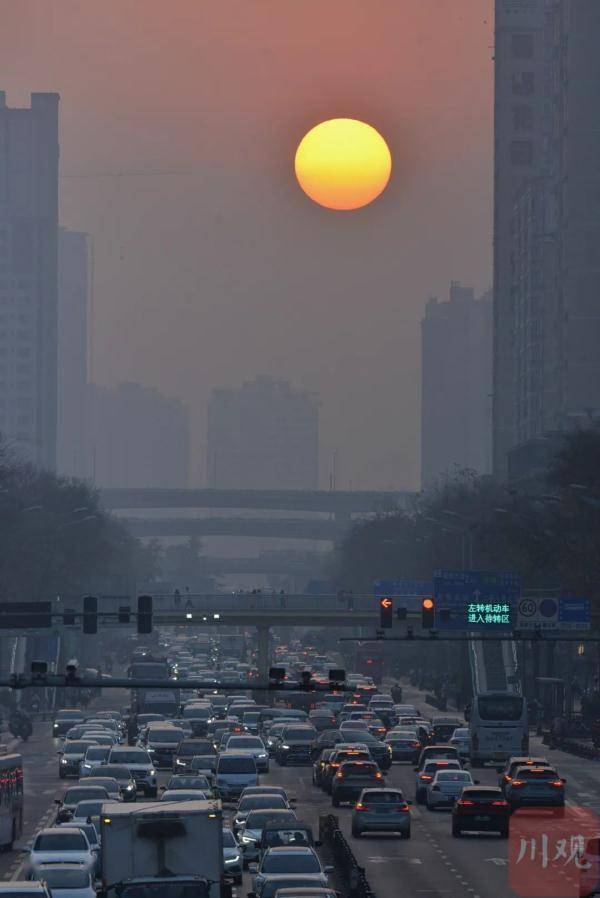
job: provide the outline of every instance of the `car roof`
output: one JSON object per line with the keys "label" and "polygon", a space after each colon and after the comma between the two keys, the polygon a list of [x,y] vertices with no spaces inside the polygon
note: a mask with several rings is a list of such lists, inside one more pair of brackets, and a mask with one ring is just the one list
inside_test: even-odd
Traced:
{"label": "car roof", "polygon": [[44,828],[40,830],[36,833],[36,836],[41,835],[68,833],[78,833],[81,831],[79,827],[71,827],[64,825]]}
{"label": "car roof", "polygon": [[[311,846],[277,846],[268,849],[267,853],[274,856],[287,855],[307,855],[305,854],[315,855],[316,853]],[[293,828],[296,828],[296,823],[294,822]]]}

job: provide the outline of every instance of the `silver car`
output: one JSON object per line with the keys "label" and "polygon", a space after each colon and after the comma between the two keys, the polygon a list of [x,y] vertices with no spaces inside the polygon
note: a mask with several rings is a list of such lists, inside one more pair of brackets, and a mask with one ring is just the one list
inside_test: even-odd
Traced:
{"label": "silver car", "polygon": [[96,892],[93,886],[92,877],[89,871],[74,863],[54,864],[43,865],[39,868],[41,876],[51,891],[52,898],[96,898]]}
{"label": "silver car", "polygon": [[457,749],[459,757],[461,760],[469,759],[470,753],[470,740],[469,729],[466,727],[455,728],[452,736],[449,741],[449,744]]}
{"label": "silver car", "polygon": [[403,838],[410,838],[411,832],[411,822],[410,803],[405,800],[402,793],[399,789],[386,788],[378,789],[364,789],[354,807],[352,818],[352,835],[357,838],[368,832],[396,832]]}
{"label": "silver car", "polygon": [[51,827],[38,832],[34,839],[32,848],[28,852],[26,868],[30,877],[40,878],[40,869],[44,864],[69,863],[76,863],[91,874],[95,870],[97,861],[96,853],[92,849],[85,833],[81,829],[63,825],[58,827]]}
{"label": "silver car", "polygon": [[440,770],[435,773],[432,781],[426,787],[426,806],[430,811],[442,806],[451,807],[460,796],[464,788],[478,783],[478,781],[474,782],[469,772],[462,770]]}

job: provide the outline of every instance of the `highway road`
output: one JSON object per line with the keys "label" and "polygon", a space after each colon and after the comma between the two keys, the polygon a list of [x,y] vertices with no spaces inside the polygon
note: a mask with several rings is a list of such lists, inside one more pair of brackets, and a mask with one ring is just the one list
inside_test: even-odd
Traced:
{"label": "highway road", "polygon": [[[430,812],[423,806],[412,806],[412,838],[408,841],[389,836],[365,836],[358,840],[350,836],[351,808],[345,807],[333,810],[328,796],[312,785],[310,767],[280,767],[272,761],[271,772],[261,781],[282,785],[297,799],[297,816],[312,823],[317,834],[319,814],[335,812],[359,862],[363,865],[377,898],[395,898],[399,895],[450,898],[464,896],[471,898],[506,898],[515,894],[508,888],[507,842],[494,835],[452,838],[449,811]],[[25,845],[35,832],[53,817],[55,800],[71,781],[64,783],[58,779],[57,745],[51,736],[49,723],[37,724],[33,738],[20,747],[25,763],[25,832],[20,845]],[[542,746],[539,740],[533,739],[532,752],[550,757],[567,781],[567,796],[569,805],[589,808],[600,813],[600,766]],[[387,777],[387,783],[402,788],[407,799],[414,799],[414,772],[411,764],[395,764]],[[18,876],[23,854],[16,851],[0,855],[0,878],[9,879]],[[404,701],[416,703],[426,710],[423,694],[410,687],[404,687]],[[492,767],[473,772],[482,783],[497,784],[498,775]],[[250,877],[245,874],[243,886],[236,888],[238,896],[245,896],[250,887]],[[99,705],[116,707],[123,702],[105,695]],[[166,772],[160,776],[163,783],[166,779]]]}

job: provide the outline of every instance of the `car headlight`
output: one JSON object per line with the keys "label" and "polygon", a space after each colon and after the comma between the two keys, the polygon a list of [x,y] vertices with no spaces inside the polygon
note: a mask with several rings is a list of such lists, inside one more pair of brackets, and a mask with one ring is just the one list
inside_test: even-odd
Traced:
{"label": "car headlight", "polygon": [[176,765],[182,766],[186,766],[186,762],[179,759],[176,759]]}
{"label": "car headlight", "polygon": [[68,763],[68,759],[63,757],[60,762],[62,766],[63,765],[67,765]]}
{"label": "car headlight", "polygon": [[126,786],[126,791],[132,791],[134,787],[131,783]]}
{"label": "car headlight", "polygon": [[241,841],[246,844],[253,844],[257,841],[252,837],[248,835],[244,834],[243,834],[241,838]]}
{"label": "car headlight", "polygon": [[59,728],[59,724],[58,723],[54,723],[53,725],[53,729],[57,729]]}
{"label": "car headlight", "polygon": [[283,744],[282,743],[281,748],[285,750],[289,750],[290,748],[291,747],[287,744]]}
{"label": "car headlight", "polygon": [[153,768],[149,771],[149,775],[152,776],[156,776],[156,770]]}
{"label": "car headlight", "polygon": [[268,756],[266,752],[260,752],[258,756],[259,759],[266,759]]}
{"label": "car headlight", "polygon": [[225,859],[224,862],[225,865],[230,864],[239,864],[240,862],[240,857],[239,855],[235,855],[235,856],[228,858]]}
{"label": "car headlight", "polygon": [[391,755],[393,750],[391,745],[389,745],[387,746],[388,754],[390,754]]}

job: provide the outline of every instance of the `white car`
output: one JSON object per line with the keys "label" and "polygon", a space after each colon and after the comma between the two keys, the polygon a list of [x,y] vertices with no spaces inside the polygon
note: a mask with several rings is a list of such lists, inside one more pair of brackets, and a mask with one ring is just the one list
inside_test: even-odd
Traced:
{"label": "white car", "polygon": [[475,785],[477,781],[474,782],[469,772],[462,770],[445,770],[436,772],[431,783],[427,784],[425,801],[428,809],[433,810],[441,806],[451,807],[458,798],[465,787]]}
{"label": "white car", "polygon": [[56,864],[42,865],[39,869],[39,874],[46,883],[51,892],[52,898],[96,898],[96,894],[89,871],[77,864],[73,863]]}
{"label": "white car", "polygon": [[97,866],[97,853],[93,851],[84,832],[80,829],[64,825],[56,827],[52,827],[40,830],[34,838],[33,845],[28,851],[28,857],[26,863],[28,874],[31,878],[39,878],[40,866],[68,862],[78,864],[91,874]]}
{"label": "white car", "polygon": [[470,754],[470,742],[469,729],[466,727],[461,727],[455,729],[453,734],[449,741],[450,745],[454,746],[457,750],[460,758],[464,759],[468,759]]}

